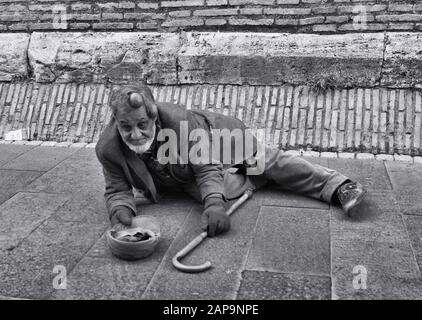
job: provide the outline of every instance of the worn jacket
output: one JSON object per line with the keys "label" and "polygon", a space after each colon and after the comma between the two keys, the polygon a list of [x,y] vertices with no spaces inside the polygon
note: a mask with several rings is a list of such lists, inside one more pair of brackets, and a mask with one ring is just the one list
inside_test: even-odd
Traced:
{"label": "worn jacket", "polygon": [[[102,166],[105,180],[105,196],[106,204],[109,214],[113,214],[117,206],[126,206],[136,212],[136,207],[132,187],[142,190],[147,198],[154,202],[157,202],[155,185],[144,162],[133,151],[129,149],[120,137],[114,118],[113,117],[102,133],[96,146],[96,154]],[[188,121],[188,131],[198,128],[204,129],[211,135],[213,129],[240,129],[243,133],[246,128],[242,121],[232,117],[212,112],[192,110],[188,110],[178,105],[167,103],[157,103],[158,113],[161,129],[173,129],[179,139],[181,121]],[[202,200],[215,193],[224,195],[223,176],[222,169],[239,164],[239,160],[232,152],[231,163],[223,163],[223,158],[218,162],[210,164],[192,164],[190,160],[187,164],[169,164],[169,171],[179,180],[188,182],[195,181],[199,189]],[[179,153],[182,146],[178,145],[177,152]],[[188,143],[188,149],[192,148],[192,143]],[[243,161],[250,155],[245,155]]]}

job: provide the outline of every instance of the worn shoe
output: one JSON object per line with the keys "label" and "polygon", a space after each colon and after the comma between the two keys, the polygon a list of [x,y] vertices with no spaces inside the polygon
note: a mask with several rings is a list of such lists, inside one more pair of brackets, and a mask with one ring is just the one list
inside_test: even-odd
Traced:
{"label": "worn shoe", "polygon": [[357,182],[347,182],[339,187],[337,190],[337,197],[342,205],[343,209],[349,217],[353,217],[359,210],[354,210],[361,202],[365,196],[366,192],[361,184]]}

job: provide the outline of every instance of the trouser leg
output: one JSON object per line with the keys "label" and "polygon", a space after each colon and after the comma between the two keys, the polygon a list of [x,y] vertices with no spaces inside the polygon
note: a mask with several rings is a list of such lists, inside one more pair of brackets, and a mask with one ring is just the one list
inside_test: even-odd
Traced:
{"label": "trouser leg", "polygon": [[268,180],[279,185],[284,189],[299,193],[307,196],[328,202],[331,202],[334,193],[340,185],[350,179],[336,171],[316,164],[313,164],[300,157],[288,154],[279,149],[266,147],[265,152],[265,168],[263,174]]}
{"label": "trouser leg", "polygon": [[[260,175],[256,176],[252,175],[248,176],[258,189],[268,182],[279,184],[283,189],[302,194],[310,197],[328,202],[331,202],[332,196],[339,186],[350,179],[336,171],[319,165],[313,164],[300,157],[287,154],[280,149],[265,147],[265,161],[264,172]],[[202,202],[198,186],[194,183],[183,185],[183,190],[198,202]]]}
{"label": "trouser leg", "polygon": [[[243,195],[248,189],[256,190],[262,187],[268,181],[262,176],[251,176],[247,177],[244,173],[231,173],[226,170],[223,175],[224,175],[224,198],[227,200],[231,200],[236,199]],[[183,185],[183,191],[198,202],[202,203],[202,199],[199,188],[196,182],[191,182]]]}

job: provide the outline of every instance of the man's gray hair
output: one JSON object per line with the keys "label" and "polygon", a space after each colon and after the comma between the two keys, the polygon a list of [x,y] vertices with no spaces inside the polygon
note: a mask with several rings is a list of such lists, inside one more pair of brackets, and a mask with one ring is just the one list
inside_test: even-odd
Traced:
{"label": "man's gray hair", "polygon": [[[146,85],[135,83],[137,84],[123,85],[113,90],[109,101],[109,105],[114,116],[119,108],[138,108],[142,106],[145,107],[147,115],[152,119],[156,118],[158,113],[158,109],[151,91]],[[133,94],[135,94],[135,99],[133,99]],[[140,96],[137,100],[136,98]]]}

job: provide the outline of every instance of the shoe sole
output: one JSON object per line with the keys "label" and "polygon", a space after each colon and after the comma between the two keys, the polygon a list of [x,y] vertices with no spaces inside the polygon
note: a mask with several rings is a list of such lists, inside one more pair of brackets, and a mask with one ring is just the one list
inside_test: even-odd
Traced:
{"label": "shoe sole", "polygon": [[352,209],[354,209],[361,203],[368,191],[364,190],[363,191],[359,197],[353,202],[349,205],[347,209],[345,209],[346,213],[349,216],[347,217],[352,217],[356,216],[357,212]]}

